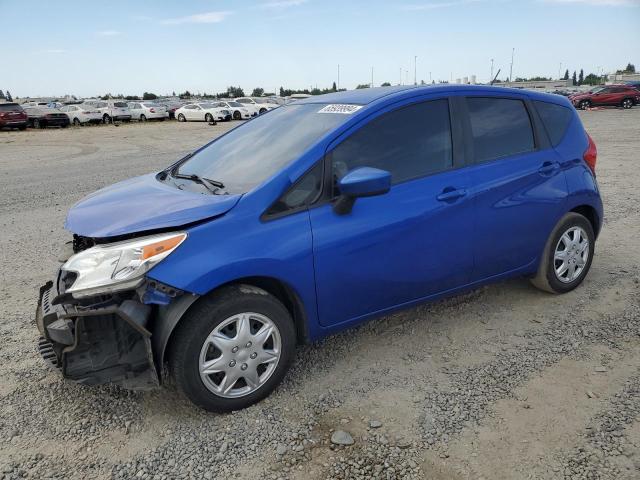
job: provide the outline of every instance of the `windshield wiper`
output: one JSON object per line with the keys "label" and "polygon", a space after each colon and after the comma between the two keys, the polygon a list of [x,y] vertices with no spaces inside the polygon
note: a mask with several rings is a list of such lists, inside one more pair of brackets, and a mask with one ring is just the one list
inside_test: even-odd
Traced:
{"label": "windshield wiper", "polygon": [[191,180],[204,186],[211,192],[215,194],[218,189],[224,189],[225,187],[223,183],[219,181],[207,179],[196,174],[189,174],[173,173],[173,177],[175,178]]}

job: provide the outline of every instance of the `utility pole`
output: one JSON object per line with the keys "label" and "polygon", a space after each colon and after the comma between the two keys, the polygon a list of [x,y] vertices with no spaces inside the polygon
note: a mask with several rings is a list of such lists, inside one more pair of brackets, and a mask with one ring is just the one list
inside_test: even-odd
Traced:
{"label": "utility pole", "polygon": [[408,70],[406,70],[405,73],[406,84],[408,85],[409,84],[408,79]]}
{"label": "utility pole", "polygon": [[494,65],[494,60],[495,59],[491,58],[491,72],[490,81],[494,80],[493,79]]}
{"label": "utility pole", "polygon": [[513,82],[513,78],[512,74],[513,70],[514,56],[515,48],[512,48],[512,54],[511,59],[510,72],[509,81],[512,82]]}
{"label": "utility pole", "polygon": [[414,85],[417,85],[417,56],[414,56]]}
{"label": "utility pole", "polygon": [[337,89],[339,92],[340,88],[340,66],[338,63],[337,68]]}
{"label": "utility pole", "polygon": [[400,68],[400,80],[399,85],[402,85],[402,68]]}
{"label": "utility pole", "polygon": [[431,85],[432,81],[432,72],[429,72],[429,82]]}
{"label": "utility pole", "polygon": [[561,71],[562,69],[562,62],[560,62],[560,64],[558,72],[558,79],[560,80],[562,77]]}

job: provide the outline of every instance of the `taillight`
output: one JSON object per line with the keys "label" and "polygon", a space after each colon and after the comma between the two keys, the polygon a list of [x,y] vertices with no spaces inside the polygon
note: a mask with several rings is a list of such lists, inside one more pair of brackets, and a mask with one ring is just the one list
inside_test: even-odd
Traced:
{"label": "taillight", "polygon": [[584,160],[592,171],[595,177],[595,171],[597,156],[597,149],[595,144],[593,140],[587,132],[588,146],[583,155]]}
{"label": "taillight", "polygon": [[153,113],[155,113],[155,109],[154,108],[150,108],[150,112]]}

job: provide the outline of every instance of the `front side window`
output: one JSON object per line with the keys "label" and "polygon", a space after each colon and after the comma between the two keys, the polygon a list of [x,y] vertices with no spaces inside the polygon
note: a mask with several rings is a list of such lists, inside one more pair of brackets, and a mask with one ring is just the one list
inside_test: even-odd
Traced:
{"label": "front side window", "polygon": [[372,167],[391,172],[392,184],[398,183],[448,169],[452,167],[452,146],[450,118],[448,100],[442,99],[412,105],[381,115],[361,128],[335,148],[332,152],[332,171],[335,182],[339,180],[348,172],[359,167]]}
{"label": "front side window", "polygon": [[349,119],[349,115],[334,113],[319,113],[327,105],[321,104],[307,104],[305,105],[294,105],[274,110],[268,115],[258,117],[230,131],[210,144],[179,166],[179,173],[184,175],[195,174],[205,178],[222,182],[225,186],[224,193],[243,193],[247,192],[298,158],[325,135]]}
{"label": "front side window", "polygon": [[484,162],[512,155],[533,151],[535,147],[533,131],[529,115],[523,101],[516,99],[492,98],[480,98],[472,97],[467,99],[467,103],[473,139],[473,145],[476,162]]}

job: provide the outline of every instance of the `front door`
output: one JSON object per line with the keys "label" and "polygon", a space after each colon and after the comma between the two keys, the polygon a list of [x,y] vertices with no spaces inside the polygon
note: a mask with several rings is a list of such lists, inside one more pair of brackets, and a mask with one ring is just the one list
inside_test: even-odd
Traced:
{"label": "front door", "polygon": [[468,283],[473,264],[472,243],[473,207],[466,192],[470,185],[468,169],[457,169],[452,149],[451,117],[447,98],[402,106],[374,118],[328,149],[327,161],[335,182],[354,168],[369,166],[389,171],[392,176],[392,188],[386,195],[357,199],[350,213],[341,215],[335,212],[331,203],[310,209],[319,319],[322,325],[329,326],[351,321],[463,285]]}

